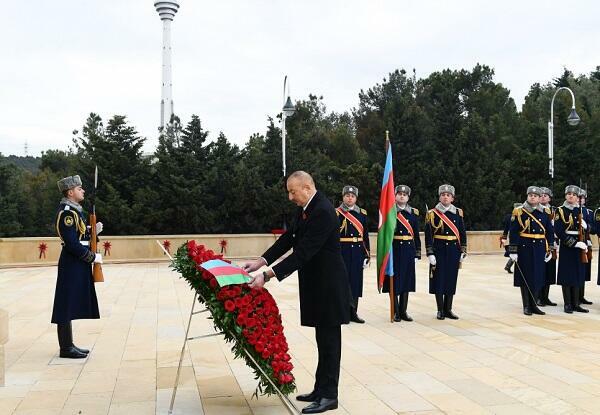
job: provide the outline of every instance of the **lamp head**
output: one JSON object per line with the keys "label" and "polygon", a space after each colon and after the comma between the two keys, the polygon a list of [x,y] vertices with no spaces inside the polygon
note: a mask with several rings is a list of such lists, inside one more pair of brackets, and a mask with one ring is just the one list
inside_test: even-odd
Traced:
{"label": "lamp head", "polygon": [[567,119],[568,124],[572,126],[577,126],[580,122],[580,118],[576,112],[575,108],[572,108],[570,114]]}
{"label": "lamp head", "polygon": [[287,117],[288,117],[294,114],[295,110],[295,108],[292,102],[290,97],[288,96],[284,106],[282,110],[284,115]]}

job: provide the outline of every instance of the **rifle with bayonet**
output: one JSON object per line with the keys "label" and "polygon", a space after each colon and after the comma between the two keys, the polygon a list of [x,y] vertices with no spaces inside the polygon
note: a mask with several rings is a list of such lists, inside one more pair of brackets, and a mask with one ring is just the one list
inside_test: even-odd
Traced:
{"label": "rifle with bayonet", "polygon": [[[94,180],[93,197],[91,198],[92,204],[92,209],[91,213],[89,217],[90,227],[90,248],[94,253],[98,253],[98,236],[96,227],[97,223],[95,202],[96,200],[96,195],[98,183],[98,170],[97,165],[95,169]],[[93,263],[93,278],[94,282],[104,282],[104,278],[101,263]]]}

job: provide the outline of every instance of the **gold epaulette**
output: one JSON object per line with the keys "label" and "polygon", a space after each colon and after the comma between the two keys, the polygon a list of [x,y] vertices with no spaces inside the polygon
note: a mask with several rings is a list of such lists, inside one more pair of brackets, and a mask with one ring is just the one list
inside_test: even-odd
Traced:
{"label": "gold epaulette", "polygon": [[600,222],[600,208],[598,208],[595,213],[595,219],[596,221]]}
{"label": "gold epaulette", "polygon": [[415,215],[418,216],[419,216],[420,213],[418,209],[414,208],[412,209]]}
{"label": "gold epaulette", "polygon": [[360,207],[360,212],[365,215],[367,215],[367,211],[365,209],[361,208]]}
{"label": "gold epaulette", "polygon": [[546,214],[550,215],[552,212],[550,208],[546,207],[547,208],[544,208]]}
{"label": "gold epaulette", "polygon": [[463,210],[461,208],[457,208],[457,211],[460,217],[463,217],[464,215]]}
{"label": "gold epaulette", "polygon": [[432,223],[434,215],[433,209],[431,209],[427,212],[426,217],[426,223]]}

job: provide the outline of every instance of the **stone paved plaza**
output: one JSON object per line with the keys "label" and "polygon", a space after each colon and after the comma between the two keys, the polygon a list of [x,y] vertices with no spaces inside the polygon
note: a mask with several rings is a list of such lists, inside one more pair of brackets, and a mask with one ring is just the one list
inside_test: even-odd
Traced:
{"label": "stone paved plaza", "polygon": [[[419,263],[417,287],[419,292],[411,297],[408,310],[416,322],[389,324],[388,297],[376,293],[374,266],[368,270],[359,312],[368,324],[344,326],[339,409],[331,414],[457,413],[466,414],[600,414],[600,289],[589,283],[586,296],[595,302],[589,314],[564,314],[561,307],[546,307],[547,316],[523,316],[518,289],[512,287],[512,278],[502,271],[504,260],[500,255],[469,256],[459,277],[459,290],[453,305],[461,320],[435,320],[435,300],[427,293],[426,261]],[[92,349],[89,358],[79,361],[58,358],[55,326],[49,323],[55,282],[56,267],[0,269],[0,306],[10,313],[10,339],[6,346],[6,387],[0,387],[0,414],[111,414],[166,414],[193,295],[185,282],[164,263],[104,265],[106,282],[97,286],[102,319],[73,322],[76,345]],[[243,361],[235,360],[220,337],[192,341],[186,354],[175,409],[175,414],[287,414],[277,397],[251,399],[256,383]],[[314,329],[299,327],[297,280],[291,276],[286,282],[268,284],[282,311],[300,392],[311,391],[316,360]],[[213,331],[202,313],[193,323],[191,336]],[[558,287],[552,287],[550,298],[560,300]]]}

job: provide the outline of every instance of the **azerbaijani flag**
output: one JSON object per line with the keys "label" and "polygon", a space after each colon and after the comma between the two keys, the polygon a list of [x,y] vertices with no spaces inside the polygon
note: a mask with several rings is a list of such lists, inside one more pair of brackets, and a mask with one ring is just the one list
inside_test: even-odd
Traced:
{"label": "azerbaijani flag", "polygon": [[377,259],[378,289],[380,293],[386,276],[393,276],[393,261],[392,248],[393,240],[396,224],[396,210],[393,173],[391,143],[387,150],[386,160],[381,189],[379,209],[379,221],[377,239]]}
{"label": "azerbaijani flag", "polygon": [[216,279],[220,287],[236,284],[243,284],[248,282],[252,279],[249,274],[241,268],[237,266],[220,259],[215,259],[201,263],[200,267],[213,275]]}

